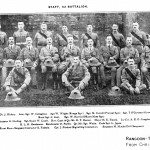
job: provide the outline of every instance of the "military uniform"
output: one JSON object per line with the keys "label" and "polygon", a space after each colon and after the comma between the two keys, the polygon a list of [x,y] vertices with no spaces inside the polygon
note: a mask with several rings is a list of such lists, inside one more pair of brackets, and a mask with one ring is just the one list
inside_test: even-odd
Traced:
{"label": "military uniform", "polygon": [[121,49],[120,54],[120,61],[121,65],[117,70],[117,86],[120,87],[121,83],[121,73],[123,69],[125,66],[124,64],[123,66],[124,61],[128,59],[126,58],[132,57],[134,60],[136,65],[137,64],[138,64],[140,60],[139,54],[138,50],[131,46],[132,47],[127,47],[126,45],[126,47]]}
{"label": "military uniform", "polygon": [[[5,87],[8,86],[17,88],[23,86],[21,85],[26,84],[28,86],[30,83],[31,79],[30,74],[27,68],[22,67],[17,70],[23,77],[22,77],[15,72],[15,68],[16,70],[15,66],[10,72],[7,78],[6,77],[5,85],[4,83]],[[24,90],[23,88],[22,90]]]}
{"label": "military uniform", "polygon": [[[39,62],[39,53],[38,49],[32,46],[30,47],[30,51],[28,47],[24,47],[21,51],[19,57],[20,60],[24,61],[25,59],[29,59],[37,66]],[[37,79],[36,81],[37,76],[36,78],[36,72],[34,68],[33,70],[31,70],[32,85],[35,86],[33,85],[37,85]]]}
{"label": "military uniform", "polygon": [[61,74],[68,68],[71,63],[72,65],[73,59],[74,56],[78,56],[81,57],[81,52],[79,48],[80,47],[78,47],[74,45],[71,46],[71,50],[69,47],[69,44],[68,46],[63,48],[62,51],[61,58],[63,62],[59,65],[58,70],[59,74]]}
{"label": "military uniform", "polygon": [[[129,34],[132,38],[132,43],[133,47],[137,49],[139,53],[139,55],[141,55],[143,51],[143,45],[139,39],[138,39],[130,33]],[[139,30],[135,32],[133,30],[133,32],[141,38],[143,39],[144,43],[145,46],[147,43],[147,41],[146,34],[142,31]]]}
{"label": "military uniform", "polygon": [[3,49],[7,46],[7,36],[5,32],[1,31],[0,32],[0,48],[4,48]]}
{"label": "military uniform", "polygon": [[[97,34],[97,33],[92,32],[92,33],[89,34],[89,32],[88,35],[91,36],[89,37],[93,39],[94,43],[94,47],[99,48],[100,46],[99,38]],[[87,34],[88,33],[83,33],[85,34],[82,34],[81,39],[81,48],[87,47],[87,42],[89,38],[86,34]]]}
{"label": "military uniform", "polygon": [[[63,34],[56,34],[54,38],[54,43],[55,45],[58,49],[59,55],[61,56],[62,52],[62,50],[65,46],[66,48],[68,43],[67,40],[67,38],[70,34],[69,33],[65,34],[61,33]],[[61,58],[61,57],[60,57],[60,58]]]}
{"label": "military uniform", "polygon": [[76,68],[74,65],[72,65],[70,66],[65,73],[63,73],[62,77],[62,81],[64,84],[70,91],[74,89],[74,87],[78,86],[81,82],[83,83],[80,90],[83,90],[88,84],[89,79],[90,81],[90,73],[88,71],[87,67],[80,62]]}
{"label": "military uniform", "polygon": [[13,36],[15,41],[15,43],[18,47],[19,45],[21,49],[25,47],[26,45],[26,38],[29,37],[30,37],[29,32],[28,32],[24,30],[20,31],[19,30],[15,32],[14,32]]}
{"label": "military uniform", "polygon": [[[35,37],[34,40],[35,40],[35,45],[38,48],[39,52],[39,53],[42,47],[46,46],[47,45],[47,37],[52,37],[53,34],[52,34],[52,32],[49,31],[47,31],[43,33],[42,31],[38,32],[35,34]],[[42,35],[42,34],[44,34]],[[44,35],[46,35],[44,36]],[[41,33],[42,33],[42,34]]]}
{"label": "military uniform", "polygon": [[150,69],[150,48],[147,46],[145,46],[143,52],[141,56],[141,71],[144,78],[145,78],[149,88],[150,88],[150,73],[149,75]]}
{"label": "military uniform", "polygon": [[130,87],[134,87],[132,88],[138,87],[140,91],[141,90],[146,88],[146,85],[144,84],[142,84],[141,79],[140,70],[135,67],[135,68],[131,70],[132,69],[128,68],[132,74],[136,77],[136,78],[135,82],[131,77],[126,71],[127,70],[123,69],[121,77],[122,82],[121,87],[128,91],[130,91]]}
{"label": "military uniform", "polygon": [[[3,54],[3,62],[4,62],[9,59],[11,59],[16,60],[19,55],[21,50],[20,47],[15,45],[11,46],[10,45],[4,49]],[[3,86],[4,83],[8,73],[8,68],[4,66],[2,68],[2,80],[1,85]]]}
{"label": "military uniform", "polygon": [[[99,61],[102,62],[106,62],[106,65],[105,66],[103,65],[100,66],[100,72],[102,81],[102,85],[106,86],[104,85],[106,85],[105,80],[106,82],[104,69],[110,69],[106,67],[108,63],[109,58],[112,57],[116,60],[117,60],[119,56],[119,52],[117,47],[113,45],[109,46],[107,45],[105,46],[101,46],[100,51],[100,55],[102,55],[102,60]],[[111,85],[112,87],[115,86],[116,72],[117,69],[114,67],[112,67],[111,70]]]}
{"label": "military uniform", "polygon": [[50,48],[47,44],[47,46],[42,48],[40,53],[39,56],[39,57],[41,61],[42,76],[42,80],[45,87],[46,79],[46,72],[49,67],[46,67],[44,63],[46,59],[50,59],[48,58],[52,59],[53,63],[54,63],[52,69],[53,75],[52,73],[53,79],[53,86],[56,82],[56,87],[58,82],[57,79],[57,70],[59,63],[59,59],[58,50],[57,48],[52,46],[51,44]]}

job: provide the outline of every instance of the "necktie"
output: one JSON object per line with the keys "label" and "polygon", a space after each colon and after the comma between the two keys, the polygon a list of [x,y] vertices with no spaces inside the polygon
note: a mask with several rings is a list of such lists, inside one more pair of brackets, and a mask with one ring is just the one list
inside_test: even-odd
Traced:
{"label": "necktie", "polygon": [[11,50],[13,48],[12,44],[11,46]]}
{"label": "necktie", "polygon": [[30,45],[29,47],[29,52],[30,50]]}
{"label": "necktie", "polygon": [[49,48],[50,50],[50,45]]}

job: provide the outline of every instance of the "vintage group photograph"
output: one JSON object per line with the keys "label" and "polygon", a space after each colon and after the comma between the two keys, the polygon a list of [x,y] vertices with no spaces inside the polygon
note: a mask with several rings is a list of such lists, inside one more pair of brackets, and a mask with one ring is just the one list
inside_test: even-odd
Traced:
{"label": "vintage group photograph", "polygon": [[107,13],[103,12],[99,13],[60,13],[10,14],[0,14],[0,107],[40,106],[82,106],[105,105],[130,105],[149,104],[150,94],[150,12],[112,12]]}

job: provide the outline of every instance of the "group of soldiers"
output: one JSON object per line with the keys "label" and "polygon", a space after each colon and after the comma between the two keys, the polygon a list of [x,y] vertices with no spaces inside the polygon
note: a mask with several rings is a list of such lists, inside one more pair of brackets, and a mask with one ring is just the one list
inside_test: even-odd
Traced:
{"label": "group of soldiers", "polygon": [[[62,25],[62,34],[55,34],[47,29],[47,25],[44,21],[40,26],[41,30],[36,33],[33,41],[28,31],[24,31],[24,22],[18,22],[18,31],[14,32],[13,36],[9,37],[8,40],[5,32],[0,31],[0,61],[2,68],[2,72],[1,87],[8,92],[13,89],[18,94],[25,90],[29,85],[36,89],[38,84],[37,79],[42,81],[42,85],[41,90],[46,89],[47,73],[51,70],[53,81],[52,85],[53,89],[60,88],[63,84],[70,92],[77,88],[81,93],[90,83],[90,79],[95,79],[96,81],[91,83],[99,82],[98,84],[102,89],[107,87],[106,82],[106,73],[108,70],[111,74],[111,88],[116,86],[132,94],[140,94],[140,91],[146,88],[150,90],[150,77],[149,73],[150,63],[150,55],[149,38],[147,34],[139,29],[139,25],[137,22],[133,23],[132,30],[127,35],[126,40],[123,34],[119,33],[117,24],[112,24],[112,32],[105,37],[106,44],[101,46],[100,43],[98,34],[93,32],[93,26],[91,23],[87,24],[87,32],[82,34],[80,42],[80,47],[74,43],[77,39],[77,37],[69,32],[67,25]],[[10,71],[8,65],[10,63],[14,64]]]}

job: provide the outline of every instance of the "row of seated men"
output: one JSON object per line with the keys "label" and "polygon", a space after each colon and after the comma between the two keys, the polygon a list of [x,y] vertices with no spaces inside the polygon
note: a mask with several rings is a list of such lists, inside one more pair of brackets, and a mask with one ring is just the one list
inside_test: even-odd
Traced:
{"label": "row of seated men", "polygon": [[[73,36],[69,34],[65,38],[61,35],[56,37],[62,39],[60,43],[59,42],[61,48],[57,48],[51,45],[56,39],[52,40],[51,35],[44,36],[42,32],[38,32],[35,36],[37,40],[37,48],[32,45],[32,39],[27,37],[25,43],[19,43],[15,41],[16,45],[14,50],[12,46],[14,46],[14,38],[12,37],[9,38],[9,46],[2,50],[4,58],[3,63],[5,59],[10,59],[9,55],[18,56],[14,59],[19,59],[23,61],[32,62],[31,72],[32,80],[32,86],[36,85],[36,75],[35,70],[39,65],[41,66],[43,83],[45,84],[45,77],[47,68],[45,64],[45,60],[48,59],[52,63],[52,68],[54,85],[58,83],[61,76],[69,66],[73,63],[73,58],[78,55],[83,64],[88,67],[90,60],[97,63],[96,60],[98,60],[100,64],[100,74],[102,83],[102,87],[106,87],[105,77],[105,73],[104,69],[111,69],[111,85],[112,87],[116,85],[120,87],[121,74],[124,67],[124,60],[125,60],[132,56],[136,63],[138,68],[142,70],[143,74],[146,79],[148,86],[149,84],[149,76],[147,72],[148,61],[149,55],[148,56],[149,47],[145,46],[143,50],[143,44],[142,40],[133,33],[130,37],[127,37],[126,42],[126,47],[120,50],[118,46],[114,46],[113,43],[115,39],[113,35],[106,36],[106,45],[99,48],[97,48],[99,44],[97,34],[92,32],[92,25],[87,26],[88,33],[83,34],[82,43],[86,42],[86,46],[82,48],[82,50],[78,47],[74,45],[74,40]],[[6,76],[6,68],[7,67],[3,66],[2,73],[2,85],[4,84]],[[135,28],[135,33],[140,33],[144,39],[146,37],[142,32],[138,31],[138,23],[133,24],[133,28]],[[92,67],[92,73],[97,74],[95,67]],[[46,24],[42,24],[41,29],[47,29]],[[114,32],[118,27],[115,25],[113,25]],[[117,32],[117,33],[122,39],[123,42],[123,36]],[[120,68],[117,62],[118,60],[120,60]],[[17,47],[18,44],[20,44],[20,51]],[[88,34],[91,29],[92,35]],[[42,41],[46,40],[46,44],[41,42]],[[136,38],[136,43],[133,44],[133,40],[135,41]],[[14,51],[18,52],[14,55]],[[115,65],[111,67],[111,63]],[[66,25],[63,30],[66,30]],[[25,44],[27,46],[21,46]],[[43,89],[46,87],[43,85]],[[20,27],[18,23],[18,28]],[[141,64],[139,67],[139,62]],[[22,26],[22,21],[21,24]],[[67,40],[62,40],[65,39]]]}

